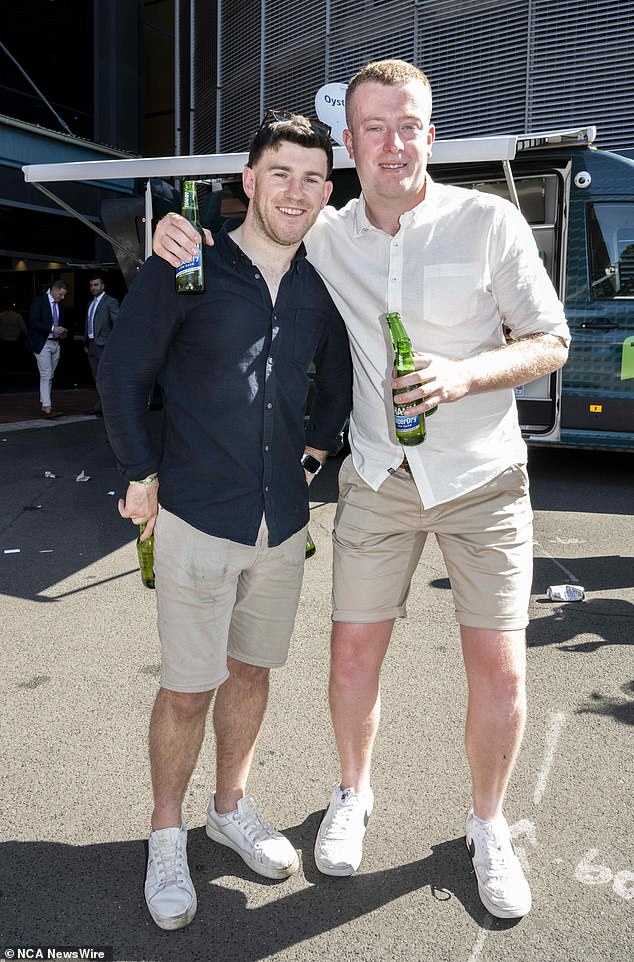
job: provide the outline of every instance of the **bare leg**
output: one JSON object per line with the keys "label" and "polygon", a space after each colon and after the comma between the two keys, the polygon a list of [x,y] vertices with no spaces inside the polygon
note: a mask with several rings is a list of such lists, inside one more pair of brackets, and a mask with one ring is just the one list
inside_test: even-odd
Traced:
{"label": "bare leg", "polygon": [[182,801],[197,760],[204,736],[207,713],[214,691],[198,693],[181,693],[161,688],[157,694],[151,718],[149,742],[154,804],[152,830],[170,827],[180,827],[182,820]]}
{"label": "bare leg", "polygon": [[256,743],[267,705],[269,685],[269,669],[253,666],[228,657],[229,678],[219,687],[214,707],[213,720],[216,737],[216,809],[220,814],[234,811],[238,800],[245,796],[247,780],[255,749]]}
{"label": "bare leg", "polygon": [[372,750],[380,719],[380,670],[388,647],[394,620],[370,624],[334,623],[331,638],[331,664],[329,694],[331,715],[341,767],[341,786],[360,792],[369,787]]}
{"label": "bare leg", "polygon": [[506,631],[484,630],[461,626],[462,649],[467,676],[469,697],[465,734],[465,745],[471,771],[474,811],[477,816],[486,821],[492,820],[501,814],[505,792],[521,744],[526,716],[525,669],[526,665],[525,634],[524,630]]}

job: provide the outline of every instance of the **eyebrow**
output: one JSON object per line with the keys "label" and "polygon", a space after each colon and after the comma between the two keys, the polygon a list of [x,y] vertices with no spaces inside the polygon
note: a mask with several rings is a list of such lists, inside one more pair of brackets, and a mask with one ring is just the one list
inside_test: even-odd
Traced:
{"label": "eyebrow", "polygon": [[[272,164],[269,170],[281,170],[285,172],[292,172],[293,168],[288,165],[280,164]],[[304,176],[315,176],[320,178],[326,181],[326,175],[319,171],[313,171],[309,170],[304,172]]]}

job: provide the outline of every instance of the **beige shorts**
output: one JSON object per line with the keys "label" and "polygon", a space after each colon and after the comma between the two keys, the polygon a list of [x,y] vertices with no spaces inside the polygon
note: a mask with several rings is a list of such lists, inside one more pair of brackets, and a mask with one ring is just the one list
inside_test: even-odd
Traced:
{"label": "beige shorts", "polygon": [[469,627],[503,630],[521,629],[527,626],[533,562],[532,512],[528,491],[528,478],[525,465],[513,465],[491,481],[461,497],[425,510],[410,473],[399,468],[376,492],[359,477],[349,456],[343,463],[339,478],[340,491],[333,536],[333,620],[356,623],[373,623],[406,616],[406,603],[413,574],[419,561],[428,534],[433,533],[442,552],[450,580],[458,624]]}
{"label": "beige shorts", "polygon": [[205,534],[164,509],[160,509],[155,530],[155,566],[158,621],[162,660],[160,682],[162,687],[175,691],[200,692],[214,689],[228,677],[227,656],[246,663],[267,668],[282,666],[286,661],[301,589],[305,555],[306,528],[302,529],[277,547],[268,548],[266,524],[262,523],[255,546],[247,546]]}

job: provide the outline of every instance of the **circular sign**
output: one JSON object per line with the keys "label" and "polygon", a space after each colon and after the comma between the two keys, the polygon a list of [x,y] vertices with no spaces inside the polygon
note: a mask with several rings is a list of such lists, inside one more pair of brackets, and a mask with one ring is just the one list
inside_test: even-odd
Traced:
{"label": "circular sign", "polygon": [[332,139],[339,145],[344,145],[343,132],[346,127],[345,112],[345,94],[348,84],[340,83],[328,83],[320,88],[315,97],[315,107],[318,118],[324,123],[328,124],[331,128]]}

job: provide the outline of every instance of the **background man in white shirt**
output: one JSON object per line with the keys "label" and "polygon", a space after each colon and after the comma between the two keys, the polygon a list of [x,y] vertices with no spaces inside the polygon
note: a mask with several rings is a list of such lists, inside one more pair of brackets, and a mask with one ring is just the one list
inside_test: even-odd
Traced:
{"label": "background man in white shirt", "polygon": [[[513,206],[490,195],[434,184],[426,170],[434,139],[429,81],[419,69],[400,61],[384,61],[369,65],[352,79],[347,91],[345,144],[356,165],[364,194],[339,211],[326,207],[305,240],[309,258],[320,272],[347,325],[354,368],[353,410],[350,427],[351,456],[342,466],[335,528],[330,703],[342,771],[314,845],[317,867],[327,875],[351,875],[360,866],[365,829],[374,804],[369,772],[380,712],[380,672],[396,617],[404,617],[410,582],[428,533],[435,534],[448,566],[460,632],[469,693],[465,741],[472,778],[473,807],[467,817],[466,838],[483,904],[497,917],[521,917],[531,909],[531,893],[513,849],[501,807],[525,726],[525,631],[532,576],[532,519],[526,471],[526,449],[520,433],[512,388],[560,368],[566,361],[569,336],[561,306],[543,268],[529,227]],[[409,387],[399,400],[414,403],[413,413],[426,413],[437,405],[424,445],[404,450],[395,439],[391,387]],[[384,314],[401,311],[415,351],[417,372],[392,382],[392,352]],[[178,216],[169,216],[157,227],[155,250],[175,265],[189,258],[195,236]],[[507,343],[502,323],[512,332]]]}

